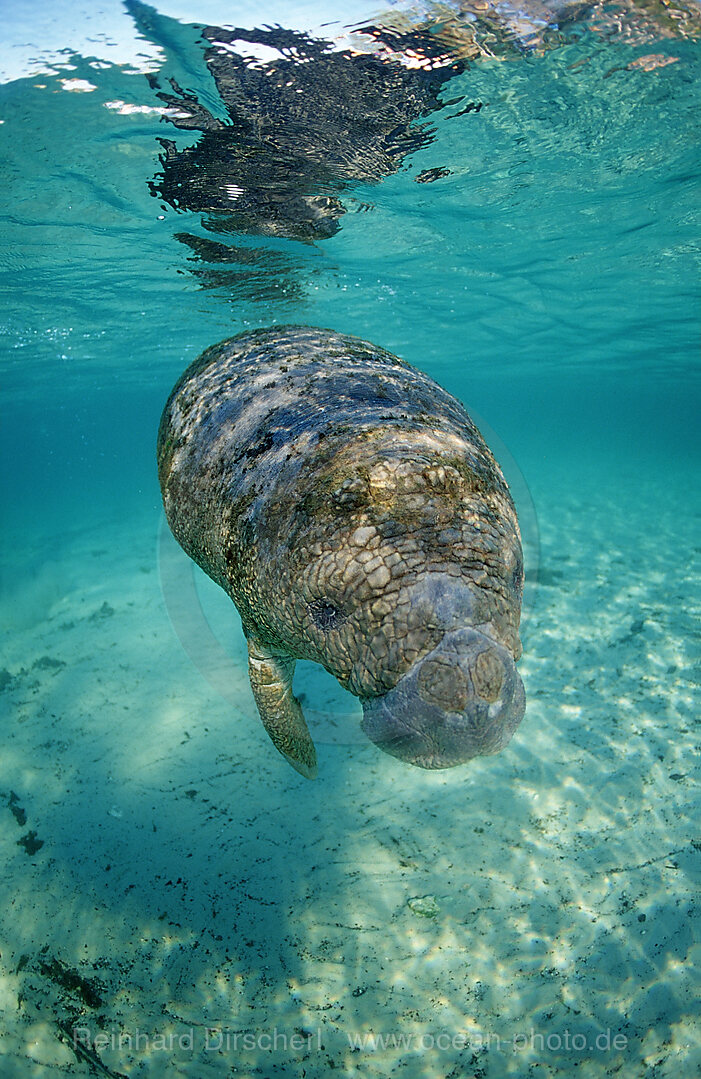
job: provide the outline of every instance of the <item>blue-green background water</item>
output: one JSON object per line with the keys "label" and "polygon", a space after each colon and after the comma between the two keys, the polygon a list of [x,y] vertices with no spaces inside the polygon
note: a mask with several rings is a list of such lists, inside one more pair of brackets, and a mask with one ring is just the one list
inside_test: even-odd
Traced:
{"label": "blue-green background water", "polygon": [[[91,1018],[87,1001],[46,973],[46,955],[103,982],[104,1022],[128,1030],[176,1013],[181,1024],[225,1022],[235,1030],[324,1027],[325,1049],[306,1053],[307,1074],[323,1074],[330,1057],[346,1074],[517,1075],[526,1057],[479,1048],[478,1031],[620,1031],[627,1043],[618,1055],[535,1048],[527,1058],[540,1075],[566,1073],[576,1059],[586,1074],[672,1075],[699,1069],[698,1006],[699,363],[699,43],[689,39],[629,45],[585,32],[555,50],[506,62],[480,61],[445,87],[444,96],[484,102],[480,112],[434,114],[435,139],[379,184],[348,189],[339,233],[314,245],[248,236],[236,242],[279,256],[272,270],[207,288],[176,232],[205,236],[200,215],[167,210],[149,191],[164,133],[184,147],[194,136],[165,128],[157,112],[123,113],[105,103],[159,105],[142,72],[66,49],[64,67],[16,78],[0,87],[2,179],[3,597],[5,637],[1,792],[5,805],[7,964],[3,984],[8,1075],[88,1074],[89,1063],[66,1047],[56,1023]],[[328,740],[317,785],[305,785],[279,762],[255,725],[245,684],[239,620],[199,581],[212,625],[230,653],[236,716],[183,652],[161,595],[155,437],[161,407],[177,375],[205,346],[241,330],[278,321],[326,326],[372,340],[428,372],[475,411],[513,462],[532,572],[542,574],[525,623],[523,668],[530,708],[514,744],[497,759],[432,778],[385,758],[355,735]],[[201,1050],[198,1056],[106,1052],[110,1068],[125,1074],[227,1074],[234,1062],[258,1075],[303,1065],[258,1046],[246,1058]],[[473,1046],[444,1053],[351,1053],[347,1034],[398,1030],[471,1032]],[[625,67],[646,52],[674,55],[677,62],[651,71]],[[207,931],[209,952],[181,958],[183,973],[167,967]],[[422,919],[407,902],[430,893],[440,912]],[[419,171],[440,166],[452,172],[433,184],[415,184]],[[31,825],[44,843],[35,854],[16,844]],[[192,875],[190,905],[165,885]],[[39,895],[58,896],[60,932]],[[127,1006],[118,971],[129,969],[133,996]],[[333,693],[309,671],[306,693]],[[270,852],[281,829],[292,858]],[[90,93],[63,88],[65,79],[88,80]],[[25,829],[8,807],[19,803],[30,815]],[[197,831],[194,872],[186,841]]]}
{"label": "blue-green background water", "polygon": [[[346,214],[340,234],[308,251],[292,241],[268,242],[293,265],[299,300],[285,298],[285,280],[264,281],[257,302],[219,290],[201,291],[188,272],[187,252],[172,236],[185,228],[202,233],[198,215],[163,214],[146,185],[158,169],[160,116],[121,115],[104,108],[105,101],[158,105],[141,76],[113,68],[98,72],[82,60],[60,77],[85,78],[98,85],[94,93],[60,93],[59,76],[18,80],[3,87],[3,155],[6,159],[4,254],[6,400],[11,401],[3,431],[11,458],[24,447],[8,477],[11,515],[34,514],[30,490],[48,514],[67,511],[66,481],[90,503],[134,498],[136,488],[154,502],[153,433],[166,392],[183,363],[209,343],[244,327],[294,320],[329,326],[374,339],[428,370],[493,423],[523,467],[544,454],[563,463],[570,458],[610,479],[625,458],[662,470],[696,465],[698,307],[697,176],[698,45],[674,42],[680,62],[656,72],[607,71],[634,58],[635,51],[589,41],[517,63],[481,63],[452,83],[449,89],[489,103],[479,114],[436,117],[436,140],[380,186],[354,191],[348,205],[370,203],[371,211]],[[414,185],[413,173],[436,164],[449,166],[454,174],[432,185]],[[586,55],[592,60],[574,73],[568,68]]]}

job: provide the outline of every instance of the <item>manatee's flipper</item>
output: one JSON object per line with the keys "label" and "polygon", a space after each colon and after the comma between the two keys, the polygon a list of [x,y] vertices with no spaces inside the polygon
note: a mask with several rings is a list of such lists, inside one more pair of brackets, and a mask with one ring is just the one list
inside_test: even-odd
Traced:
{"label": "manatee's flipper", "polygon": [[248,638],[250,683],[261,719],[266,730],[278,751],[285,757],[295,770],[307,778],[315,778],[317,774],[316,752],[300,704],[293,694],[292,685],[295,660],[285,653],[263,644],[259,640]]}

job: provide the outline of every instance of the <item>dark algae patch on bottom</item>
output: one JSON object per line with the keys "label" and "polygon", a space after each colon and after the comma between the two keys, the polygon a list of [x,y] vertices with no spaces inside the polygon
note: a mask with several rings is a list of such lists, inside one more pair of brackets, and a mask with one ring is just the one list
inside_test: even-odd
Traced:
{"label": "dark algae patch on bottom", "polygon": [[9,796],[8,805],[12,814],[19,825],[23,827],[26,822],[26,811],[20,806],[18,797],[14,791],[11,791]]}
{"label": "dark algae patch on bottom", "polygon": [[100,994],[102,989],[95,980],[90,980],[81,975],[77,970],[68,967],[55,957],[39,960],[39,968],[42,974],[51,980],[55,985],[72,994],[78,996],[83,1003],[91,1008],[99,1008],[104,1003]]}
{"label": "dark algae patch on bottom", "polygon": [[34,830],[30,830],[17,841],[17,845],[24,847],[28,855],[32,856],[38,852],[44,845],[44,841],[39,838]]}

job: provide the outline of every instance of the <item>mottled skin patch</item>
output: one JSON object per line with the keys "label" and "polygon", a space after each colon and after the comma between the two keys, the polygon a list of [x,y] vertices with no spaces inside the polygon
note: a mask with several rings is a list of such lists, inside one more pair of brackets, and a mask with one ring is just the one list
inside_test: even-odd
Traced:
{"label": "mottled skin patch", "polygon": [[513,661],[521,654],[518,633],[523,577],[520,537],[514,505],[497,463],[461,404],[429,378],[383,350],[352,337],[309,327],[278,327],[240,335],[208,349],[179,379],[163,411],[158,440],[159,475],[168,522],[184,550],[230,595],[239,610],[249,645],[251,683],[262,719],[276,746],[303,775],[316,772],[314,747],[291,686],[295,658],[318,661],[363,702],[365,732],[388,752],[426,768],[447,767],[503,747],[522,717],[526,699]]}

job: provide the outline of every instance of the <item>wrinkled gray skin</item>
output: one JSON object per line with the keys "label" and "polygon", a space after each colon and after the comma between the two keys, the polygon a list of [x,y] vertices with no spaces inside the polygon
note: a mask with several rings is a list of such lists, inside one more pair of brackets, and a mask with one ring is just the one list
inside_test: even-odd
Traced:
{"label": "wrinkled gray skin", "polygon": [[275,745],[302,775],[316,775],[316,753],[291,684],[296,658],[318,661],[363,703],[365,733],[386,752],[423,768],[445,768],[500,749],[508,742],[525,711],[525,694],[514,662],[521,652],[518,631],[524,571],[516,512],[499,466],[460,403],[429,378],[373,344],[326,330],[292,326],[246,333],[210,348],[180,377],[163,411],[158,440],[159,475],[169,527],[186,552],[231,596],[240,613],[248,641],[251,684],[261,718]]}

